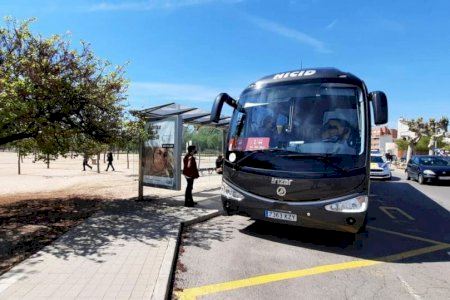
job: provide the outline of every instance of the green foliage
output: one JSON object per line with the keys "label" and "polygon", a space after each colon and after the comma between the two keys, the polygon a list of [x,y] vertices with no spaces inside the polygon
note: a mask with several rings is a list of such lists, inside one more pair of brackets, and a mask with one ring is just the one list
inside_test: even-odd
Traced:
{"label": "green foliage", "polygon": [[430,140],[430,137],[428,136],[422,136],[420,140],[418,142],[415,147],[415,152],[418,154],[428,154],[428,144]]}
{"label": "green foliage", "polygon": [[409,144],[408,141],[407,141],[403,139],[398,139],[394,142],[397,144],[398,149],[402,151],[406,151],[408,147]]}
{"label": "green foliage", "polygon": [[447,117],[442,117],[438,122],[434,118],[430,118],[428,122],[424,121],[424,119],[420,118],[408,120],[404,120],[403,123],[407,125],[410,131],[415,133],[416,136],[417,137],[409,140],[410,144],[415,144],[419,142],[423,136],[434,137],[440,136],[443,132],[447,132],[449,121]]}
{"label": "green foliage", "polygon": [[120,133],[114,144],[117,148],[122,149],[128,151],[134,151],[138,150],[139,145],[141,141],[148,139],[151,134],[145,128],[145,120],[138,118],[134,119],[129,119],[124,121],[121,126]]}
{"label": "green foliage", "polygon": [[203,152],[205,151],[220,152],[222,143],[222,131],[218,129],[214,128],[206,127],[201,127],[197,130],[191,126],[185,127],[183,136],[184,138],[184,145],[191,140],[193,144],[200,148]]}
{"label": "green foliage", "polygon": [[448,143],[443,143],[443,144],[441,148],[447,151],[450,151],[450,144]]}
{"label": "green foliage", "polygon": [[71,49],[69,40],[57,35],[45,38],[30,31],[31,20],[20,23],[14,20],[8,19],[5,27],[0,29],[0,145],[28,139],[32,140],[41,153],[53,155],[63,154],[81,145],[91,144],[98,148],[97,144],[112,143],[119,134],[123,115],[122,101],[125,97],[127,83],[123,76],[124,72],[123,67],[112,68],[110,64],[95,57],[88,44],[82,43],[80,51]]}

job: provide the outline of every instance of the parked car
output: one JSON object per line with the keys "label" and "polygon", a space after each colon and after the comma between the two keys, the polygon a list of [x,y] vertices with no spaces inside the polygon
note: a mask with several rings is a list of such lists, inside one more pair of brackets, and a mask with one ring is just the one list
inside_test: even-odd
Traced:
{"label": "parked car", "polygon": [[408,163],[405,171],[407,176],[407,180],[412,179],[417,180],[421,185],[427,182],[444,181],[450,181],[450,161],[442,157],[436,156],[413,156]]}
{"label": "parked car", "polygon": [[383,155],[379,154],[371,154],[370,174],[370,178],[375,179],[381,179],[390,180],[391,178],[390,162],[387,161]]}

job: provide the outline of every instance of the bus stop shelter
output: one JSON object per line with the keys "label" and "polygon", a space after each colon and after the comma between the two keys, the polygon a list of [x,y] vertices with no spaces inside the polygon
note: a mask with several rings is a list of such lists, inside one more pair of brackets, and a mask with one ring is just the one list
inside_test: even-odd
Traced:
{"label": "bus stop shelter", "polygon": [[150,134],[150,139],[141,142],[139,154],[139,199],[143,200],[143,187],[147,186],[177,190],[181,190],[181,158],[183,146],[183,125],[192,125],[198,127],[205,126],[222,130],[222,151],[224,150],[225,144],[226,134],[228,130],[230,120],[230,116],[222,116],[217,124],[210,121],[210,113],[198,108],[190,107],[174,103],[168,103],[144,109],[131,111],[131,114],[146,121],[146,129]]}

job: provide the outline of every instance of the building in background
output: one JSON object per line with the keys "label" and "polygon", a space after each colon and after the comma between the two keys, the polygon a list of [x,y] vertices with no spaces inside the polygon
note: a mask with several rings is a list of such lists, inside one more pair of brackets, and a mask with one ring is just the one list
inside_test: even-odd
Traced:
{"label": "building in background", "polygon": [[382,126],[380,127],[376,127],[372,128],[371,146],[371,150],[377,150],[384,154],[384,153],[388,152],[392,154],[397,155],[395,140],[397,139],[398,131],[395,129],[390,129],[386,126]]}
{"label": "building in background", "polygon": [[403,118],[400,118],[397,123],[398,137],[399,138],[414,138],[416,134],[411,131],[409,129],[408,125],[407,125],[402,122],[406,119]]}

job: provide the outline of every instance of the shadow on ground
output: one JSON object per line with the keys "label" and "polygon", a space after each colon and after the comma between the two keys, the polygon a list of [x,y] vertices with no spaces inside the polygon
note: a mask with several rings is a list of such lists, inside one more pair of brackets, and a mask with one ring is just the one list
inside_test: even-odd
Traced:
{"label": "shadow on ground", "polygon": [[[401,236],[401,234],[406,234],[443,243],[450,243],[450,215],[448,210],[437,203],[410,184],[403,181],[386,182],[382,181],[372,181],[372,196],[369,208],[369,227],[367,232],[356,236],[346,233],[305,228],[259,221],[252,221],[243,217],[229,217],[217,218],[201,224],[197,224],[194,229],[186,228],[183,237],[183,246],[195,246],[209,251],[214,241],[224,242],[223,247],[227,246],[226,242],[232,239],[239,233],[276,243],[281,243],[293,246],[365,259],[373,259],[385,261],[392,259],[387,257],[396,254],[437,245],[427,241]],[[448,250],[432,252],[421,255],[415,255],[401,260],[402,263],[438,262],[449,261]],[[380,207],[389,207],[394,218],[390,218]],[[381,231],[376,228],[400,233],[400,235]],[[406,213],[413,218],[413,221],[400,212]]]}
{"label": "shadow on ground", "polygon": [[73,227],[79,224],[100,209],[100,201],[95,199],[77,198],[57,198],[52,200],[38,199],[33,199],[2,205],[0,207],[0,274],[4,273],[17,263],[46,246]]}
{"label": "shadow on ground", "polygon": [[[19,202],[0,206],[0,274],[5,272],[13,266],[31,255],[33,259],[29,263],[36,263],[40,260],[39,256],[49,254],[57,258],[68,259],[71,255],[81,256],[100,263],[104,261],[103,257],[115,254],[110,248],[120,246],[129,241],[135,241],[155,247],[158,241],[176,236],[180,222],[205,214],[209,208],[218,207],[213,202],[218,199],[211,197],[211,201],[202,201],[201,207],[192,209],[183,207],[184,202],[174,198],[162,199],[153,199],[149,197],[139,203],[135,198],[103,201],[98,199],[74,198],[66,198],[46,200],[23,200]],[[217,194],[202,191],[203,195],[217,196]]]}
{"label": "shadow on ground", "polygon": [[[371,202],[369,210],[369,227],[367,232],[356,236],[339,232],[304,228],[258,221],[240,230],[241,233],[275,242],[327,252],[367,259],[385,260],[385,257],[394,254],[435,245],[433,243],[379,231],[377,228],[403,233],[444,243],[450,243],[450,215],[449,211],[409,184],[404,182],[372,182],[372,190],[376,192]],[[402,260],[403,263],[437,262],[450,261],[447,250],[413,257]],[[389,218],[380,208],[380,206],[397,208],[413,217],[414,220],[409,219],[397,210],[392,210],[395,219]]]}

